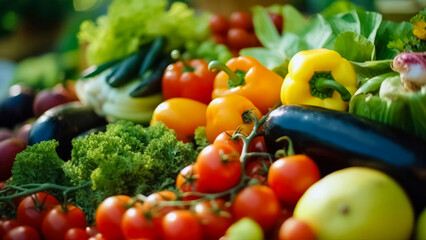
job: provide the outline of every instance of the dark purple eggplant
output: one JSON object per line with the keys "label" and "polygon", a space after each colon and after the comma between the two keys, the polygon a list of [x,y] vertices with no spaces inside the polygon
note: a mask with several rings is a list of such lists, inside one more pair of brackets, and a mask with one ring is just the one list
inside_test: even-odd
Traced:
{"label": "dark purple eggplant", "polygon": [[12,128],[18,124],[23,122],[28,119],[34,116],[33,111],[33,103],[35,95],[34,91],[28,87],[23,85],[15,85],[9,88],[9,97],[4,100],[0,103],[0,127]]}
{"label": "dark purple eggplant", "polygon": [[423,140],[394,128],[369,119],[344,112],[340,112],[312,107],[286,105],[275,109],[268,117],[263,127],[265,142],[271,153],[286,146],[287,142],[276,142],[277,139],[283,136],[288,136],[292,140],[295,152],[305,154],[312,158],[318,165],[323,176],[336,170],[352,166],[364,166],[374,168],[386,173],[398,181],[410,197],[417,213],[426,207],[426,144]]}
{"label": "dark purple eggplant", "polygon": [[72,147],[71,143],[72,139],[82,133],[94,128],[106,125],[107,123],[105,119],[97,115],[90,107],[86,106],[79,102],[73,102],[60,105],[49,110],[39,117],[33,125],[30,131],[28,144],[31,145],[44,141],[55,139],[60,143],[57,149],[58,155],[64,160],[69,160]]}

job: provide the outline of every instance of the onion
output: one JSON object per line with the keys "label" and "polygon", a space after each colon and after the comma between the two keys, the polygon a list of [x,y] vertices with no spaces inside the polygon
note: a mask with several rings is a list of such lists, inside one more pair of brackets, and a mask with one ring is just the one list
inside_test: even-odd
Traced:
{"label": "onion", "polygon": [[399,72],[401,76],[401,80],[404,84],[404,85],[407,90],[416,91],[420,90],[421,87],[426,85],[426,52],[419,53],[411,52],[405,52],[398,55],[394,58],[393,65],[392,67],[394,71]]}

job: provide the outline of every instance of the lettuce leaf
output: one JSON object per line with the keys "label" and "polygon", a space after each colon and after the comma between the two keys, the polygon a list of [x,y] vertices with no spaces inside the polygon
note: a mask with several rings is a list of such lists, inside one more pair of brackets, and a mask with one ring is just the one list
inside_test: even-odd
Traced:
{"label": "lettuce leaf", "polygon": [[78,36],[80,41],[88,43],[86,57],[89,65],[97,65],[112,60],[121,58],[134,52],[144,43],[151,41],[156,37],[161,36],[165,36],[167,40],[167,51],[177,48],[182,47],[187,40],[201,41],[207,38],[208,32],[208,15],[204,15],[196,16],[195,11],[182,2],[174,2],[167,11],[168,0],[114,0],[110,6],[107,14],[98,18],[96,22],[90,21],[83,22]]}

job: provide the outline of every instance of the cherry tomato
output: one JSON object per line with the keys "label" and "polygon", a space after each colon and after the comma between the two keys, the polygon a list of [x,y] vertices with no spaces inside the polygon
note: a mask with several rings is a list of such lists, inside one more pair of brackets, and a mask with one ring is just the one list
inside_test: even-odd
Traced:
{"label": "cherry tomato", "polygon": [[163,238],[166,240],[189,239],[194,240],[202,239],[202,232],[200,224],[197,218],[193,213],[188,210],[175,210],[170,212],[163,218],[162,223]]}
{"label": "cherry tomato", "polygon": [[19,226],[14,228],[9,231],[3,236],[3,240],[40,240],[40,236],[38,231],[34,228],[30,226]]}
{"label": "cherry tomato", "polygon": [[[203,103],[191,99],[183,98],[172,98],[163,102],[157,106],[153,113],[153,116],[150,124],[152,125],[160,121],[164,123],[168,128],[173,129],[176,133],[177,139],[186,142],[191,142],[194,132],[198,127],[206,125],[206,115],[207,105]],[[187,116],[191,116],[190,118]]]}
{"label": "cherry tomato", "polygon": [[[176,188],[180,190],[182,193],[193,192],[204,192],[204,190],[200,188],[199,184],[198,175],[197,165],[193,164],[191,164],[182,169],[177,177],[176,182]],[[200,197],[194,196],[186,196],[181,198],[183,199],[181,200],[192,200],[197,199]]]}
{"label": "cherry tomato", "polygon": [[266,186],[260,185],[254,185],[244,189],[238,193],[234,201],[233,206],[233,210],[236,218],[240,219],[244,217],[248,217],[254,220],[266,231],[272,229],[275,225],[280,216],[281,209],[279,201],[277,197],[272,189]]}
{"label": "cherry tomato", "polygon": [[41,227],[44,216],[53,208],[59,204],[59,201],[53,196],[49,194],[43,192],[39,192],[30,196],[25,197],[20,203],[18,207],[17,214],[17,221],[22,225],[27,225],[35,228],[36,230],[41,232]]}
{"label": "cherry tomato", "polygon": [[174,192],[165,190],[166,191],[162,191],[150,194],[145,201],[142,206],[143,211],[152,213],[154,217],[161,217],[173,210],[176,210],[178,207],[173,206],[161,207],[157,205],[158,202],[163,201],[172,201],[177,200],[177,196]]}
{"label": "cherry tomato", "polygon": [[6,184],[6,181],[0,181],[0,191],[4,189]]}
{"label": "cherry tomato", "polygon": [[257,136],[251,141],[248,148],[248,152],[268,152],[263,136]]}
{"label": "cherry tomato", "polygon": [[105,238],[104,238],[102,234],[100,233],[99,233],[94,236],[89,238],[88,240],[110,240]]}
{"label": "cherry tomato", "polygon": [[197,158],[196,163],[198,167],[199,177],[199,183],[202,188],[211,193],[221,192],[230,189],[239,183],[241,176],[241,170],[240,155],[231,145],[219,144],[213,144],[206,147],[200,152]]}
{"label": "cherry tomato", "polygon": [[195,205],[195,214],[200,221],[203,234],[203,239],[216,240],[224,236],[226,231],[233,222],[233,219],[231,214],[231,210],[226,206],[226,202],[222,199],[215,199],[215,205],[210,201],[206,201],[200,202]]}
{"label": "cherry tomato", "polygon": [[42,233],[45,240],[64,239],[66,232],[71,228],[78,228],[85,229],[87,225],[86,219],[84,214],[82,210],[75,206],[71,205],[67,205],[66,211],[63,210],[61,205],[57,205],[57,206],[50,210],[45,216],[42,223]]}
{"label": "cherry tomato", "polygon": [[251,37],[247,30],[240,28],[232,28],[228,31],[226,40],[229,46],[234,49],[238,49],[238,50],[243,48],[250,47],[253,42],[252,35]]}
{"label": "cherry tomato", "polygon": [[260,159],[259,160],[253,161],[250,162],[245,169],[245,171],[246,175],[250,177],[252,179],[257,179],[259,183],[263,185],[267,185],[268,167],[269,169],[270,163],[268,160],[264,160]]}
{"label": "cherry tomato", "polygon": [[0,222],[0,237],[4,235],[6,233],[12,229],[17,227],[20,226],[18,222],[15,220],[4,220]]}
{"label": "cherry tomato", "polygon": [[318,168],[314,161],[305,155],[295,155],[283,158],[282,158],[275,161],[271,166],[269,170],[268,181],[269,186],[273,189],[281,201],[292,204],[296,204],[299,199],[308,188],[320,178],[320,173]]}
{"label": "cherry tomato", "polygon": [[281,14],[273,13],[269,13],[269,15],[271,19],[274,24],[275,27],[279,33],[282,33],[284,20],[282,15]]}
{"label": "cherry tomato", "polygon": [[220,143],[231,145],[233,147],[241,154],[243,146],[243,142],[240,138],[236,139],[233,139],[232,136],[233,135],[235,131],[233,130],[230,130],[223,132],[217,136],[213,143],[213,144]]}
{"label": "cherry tomato", "polygon": [[70,228],[66,233],[64,239],[65,240],[86,240],[91,237],[90,236],[86,231],[85,229],[77,228]]}
{"label": "cherry tomato", "polygon": [[278,233],[279,240],[295,240],[299,239],[308,240],[314,240],[316,237],[314,232],[312,228],[306,223],[293,217],[290,217],[282,224],[279,230],[279,235]]}
{"label": "cherry tomato", "polygon": [[221,15],[215,14],[214,14],[210,17],[209,22],[209,26],[213,33],[216,34],[226,34],[229,28],[229,20],[225,17]]}
{"label": "cherry tomato", "polygon": [[96,227],[97,226],[90,226],[86,227],[86,233],[91,237],[96,236],[94,235],[98,234],[98,231]]}
{"label": "cherry tomato", "polygon": [[253,29],[253,25],[252,18],[250,14],[246,12],[236,11],[238,12],[233,12],[230,16],[230,24],[231,28],[241,28],[248,31],[252,31]]}
{"label": "cherry tomato", "polygon": [[123,239],[124,237],[121,230],[121,225],[122,217],[127,209],[127,205],[131,199],[129,196],[121,195],[112,196],[105,199],[97,208],[95,217],[98,230],[103,236],[104,238],[111,239]]}
{"label": "cherry tomato", "polygon": [[137,206],[139,207],[134,207],[130,208],[124,213],[121,224],[121,228],[124,235],[126,239],[160,239],[161,226],[159,223],[158,226],[149,213],[143,211],[141,206]]}

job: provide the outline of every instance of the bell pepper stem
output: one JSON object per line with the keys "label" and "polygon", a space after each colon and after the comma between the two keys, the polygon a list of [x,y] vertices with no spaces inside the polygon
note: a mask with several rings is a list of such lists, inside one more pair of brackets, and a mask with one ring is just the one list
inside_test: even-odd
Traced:
{"label": "bell pepper stem", "polygon": [[326,91],[329,89],[332,89],[336,91],[341,95],[341,99],[346,102],[347,100],[348,102],[351,98],[351,95],[349,91],[342,85],[336,81],[330,79],[324,78],[321,77],[321,78],[316,79],[315,84],[315,88],[319,91],[321,92]]}
{"label": "bell pepper stem", "polygon": [[179,50],[175,49],[176,50],[172,50],[172,52],[170,54],[171,58],[177,61],[181,61],[183,63],[184,67],[183,72],[194,72],[195,70],[195,68],[189,65],[188,61],[182,57]]}
{"label": "bell pepper stem", "polygon": [[[228,86],[233,87],[234,87],[245,84],[244,83],[244,76],[240,76],[235,72],[231,70],[228,66],[223,63],[219,61],[211,61],[208,66],[209,71],[223,71],[227,74],[229,78],[228,82]],[[240,70],[236,70],[243,74],[241,75],[245,75],[245,71],[244,73]]]}

